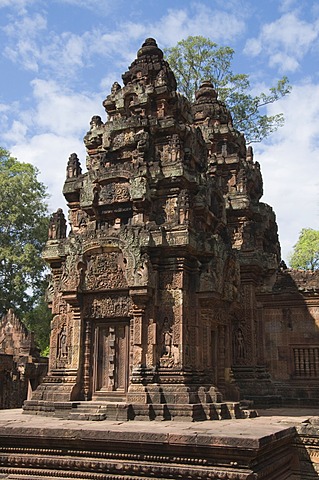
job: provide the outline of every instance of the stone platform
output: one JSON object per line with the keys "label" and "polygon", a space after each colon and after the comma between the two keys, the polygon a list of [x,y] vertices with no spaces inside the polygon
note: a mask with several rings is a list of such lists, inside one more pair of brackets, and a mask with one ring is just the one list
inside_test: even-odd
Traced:
{"label": "stone platform", "polygon": [[318,478],[304,445],[297,433],[298,428],[305,428],[310,416],[316,415],[318,411],[304,411],[300,410],[280,411],[271,410],[264,412],[260,417],[249,419],[232,419],[208,422],[140,421],[136,422],[108,421],[90,421],[68,420],[60,418],[23,414],[21,410],[1,410],[0,415],[0,478],[37,480],[51,478],[110,479],[119,480],[148,478],[163,479],[274,480]]}

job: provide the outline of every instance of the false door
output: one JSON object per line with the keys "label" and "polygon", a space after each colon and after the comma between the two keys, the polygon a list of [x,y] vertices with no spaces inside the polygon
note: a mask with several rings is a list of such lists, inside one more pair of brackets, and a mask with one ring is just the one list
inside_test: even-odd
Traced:
{"label": "false door", "polygon": [[129,330],[129,323],[124,321],[109,322],[107,321],[97,323],[95,327],[94,340],[94,369],[93,396],[98,398],[112,396],[126,393],[128,382],[129,358],[128,352],[129,348],[128,336]]}

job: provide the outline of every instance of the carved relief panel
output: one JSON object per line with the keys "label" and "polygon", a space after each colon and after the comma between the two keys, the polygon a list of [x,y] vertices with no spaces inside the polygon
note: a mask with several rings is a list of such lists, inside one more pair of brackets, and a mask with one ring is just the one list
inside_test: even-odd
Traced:
{"label": "carved relief panel", "polygon": [[98,196],[98,201],[100,205],[111,204],[121,202],[126,202],[130,200],[129,182],[125,181],[117,182],[117,183],[113,182],[102,185],[101,186]]}
{"label": "carved relief panel", "polygon": [[184,156],[184,152],[183,143],[178,134],[173,134],[172,136],[168,136],[162,139],[162,143],[158,142],[155,147],[156,157],[163,165],[168,164],[174,163],[178,163],[182,161]]}
{"label": "carved relief panel", "polygon": [[119,296],[111,295],[96,296],[94,295],[87,295],[85,299],[84,312],[85,317],[93,318],[100,319],[98,318],[130,317],[132,313],[132,302],[131,298],[125,295],[117,295]]}
{"label": "carved relief panel", "polygon": [[159,315],[157,336],[158,340],[158,354],[160,365],[164,367],[172,367],[180,364],[180,351],[182,340],[182,322],[183,300],[183,293],[182,289],[183,281],[183,272],[164,271],[160,273],[159,284],[159,308],[158,315]]}
{"label": "carved relief panel", "polygon": [[89,290],[103,290],[124,289],[128,287],[126,276],[126,261],[122,253],[122,252],[113,251],[111,252],[106,252],[93,255],[88,257],[87,265],[87,269],[85,274],[84,289]]}
{"label": "carved relief panel", "polygon": [[80,269],[78,268],[79,260],[79,256],[73,252],[67,256],[65,261],[62,265],[62,272],[60,280],[60,291],[68,291],[75,290],[78,288],[80,281]]}
{"label": "carved relief panel", "polygon": [[69,315],[65,314],[61,314],[54,317],[52,321],[52,329],[50,345],[50,349],[51,353],[50,358],[50,369],[68,368],[70,365],[72,357],[72,331],[71,326],[69,320]]}

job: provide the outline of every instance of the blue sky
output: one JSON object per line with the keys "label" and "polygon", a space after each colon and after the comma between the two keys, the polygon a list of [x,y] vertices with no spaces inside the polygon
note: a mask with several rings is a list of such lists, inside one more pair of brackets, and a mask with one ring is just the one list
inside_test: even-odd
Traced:
{"label": "blue sky", "polygon": [[0,145],[6,148],[21,161],[33,163],[41,171],[40,178],[47,186],[50,195],[49,206],[52,211],[60,207],[67,209],[61,192],[65,178],[66,163],[70,153],[76,152],[85,166],[85,154],[82,139],[88,129],[91,117],[96,114],[106,118],[102,103],[114,81],[121,81],[121,75],[133,60],[145,38],[154,37],[161,48],[165,48],[190,35],[203,35],[221,45],[228,45],[235,49],[234,70],[239,73],[248,73],[255,93],[265,91],[285,74],[294,88],[291,94],[267,109],[269,114],[283,112],[286,118],[285,126],[267,140],[254,146],[255,158],[261,165],[264,181],[264,202],[269,203],[276,212],[283,254],[286,260],[303,227],[319,228],[319,82],[319,2],[315,0],[200,0],[196,1],[134,0],[0,0]]}

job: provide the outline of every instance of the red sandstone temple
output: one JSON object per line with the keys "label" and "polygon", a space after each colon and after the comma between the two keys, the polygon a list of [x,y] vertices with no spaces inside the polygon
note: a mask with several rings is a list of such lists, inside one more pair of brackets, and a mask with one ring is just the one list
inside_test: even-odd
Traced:
{"label": "red sandstone temple", "polygon": [[66,237],[66,221],[61,209],[53,215],[44,256],[51,268],[50,303],[53,312],[49,372],[24,408],[27,413],[49,413],[85,418],[150,419],[184,419],[199,420],[243,416],[239,400],[254,400],[256,404],[318,404],[319,378],[319,290],[318,275],[287,270],[281,260],[275,215],[270,207],[260,201],[263,191],[259,164],[254,161],[252,147],[246,147],[244,136],[233,128],[231,115],[208,81],[201,85],[192,104],[177,93],[174,75],[154,39],[147,39],[123,78],[123,86],[115,82],[103,104],[107,114],[106,121],[94,115],[84,141],[87,149],[86,170],[83,174],[77,154],[70,155],[63,192],[69,207],[70,232]]}

